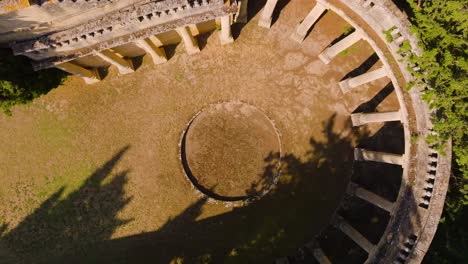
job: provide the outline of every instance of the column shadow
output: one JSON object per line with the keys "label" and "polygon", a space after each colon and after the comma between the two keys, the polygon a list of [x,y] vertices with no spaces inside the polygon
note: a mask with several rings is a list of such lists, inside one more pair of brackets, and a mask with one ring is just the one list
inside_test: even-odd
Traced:
{"label": "column shadow", "polygon": [[[267,2],[267,0],[249,0],[248,3],[247,14],[248,12],[247,18],[247,22],[245,23],[236,23],[232,25],[232,32],[234,39],[237,39],[241,33],[243,29],[243,27],[247,24],[260,12]],[[278,3],[277,3],[272,16],[272,26],[274,25],[279,18],[280,15],[285,6],[291,1],[289,0],[278,0]]]}
{"label": "column shadow", "polygon": [[342,81],[346,79],[358,76],[365,73],[374,65],[376,64],[379,59],[378,55],[375,53],[374,53],[369,57],[359,66],[355,69],[351,71],[343,77],[340,81]]}
{"label": "column shadow", "polygon": [[394,88],[392,82],[390,82],[381,90],[370,100],[358,106],[352,113],[369,113],[376,112],[376,108],[394,91]]}

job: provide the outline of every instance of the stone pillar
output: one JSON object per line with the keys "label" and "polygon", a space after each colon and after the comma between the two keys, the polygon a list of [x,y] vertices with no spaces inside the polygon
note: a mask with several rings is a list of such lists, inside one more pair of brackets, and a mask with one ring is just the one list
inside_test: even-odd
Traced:
{"label": "stone pillar", "polygon": [[148,38],[155,46],[160,48],[164,51],[165,50],[160,47],[164,46],[163,44],[157,36],[149,36]]}
{"label": "stone pillar", "polygon": [[136,41],[135,44],[144,50],[145,50],[146,53],[150,55],[152,59],[155,64],[159,64],[163,63],[167,61],[166,55],[164,49],[161,48],[157,46],[158,45],[149,38],[145,39],[141,39]]}
{"label": "stone pillar", "polygon": [[264,7],[258,23],[259,26],[266,28],[270,28],[271,26],[272,20],[272,16],[275,8],[277,4],[278,0],[268,0]]}
{"label": "stone pillar", "polygon": [[72,62],[66,62],[56,65],[55,66],[55,67],[69,73],[79,76],[84,79],[85,82],[89,84],[95,83],[99,81],[100,81],[100,77],[97,71],[97,69],[87,69],[83,67]]}
{"label": "stone pillar", "polygon": [[226,15],[226,16],[221,17],[221,30],[219,35],[222,46],[223,45],[231,43],[234,41],[231,30],[231,21],[230,23],[231,18],[230,15]]}
{"label": "stone pillar", "polygon": [[109,50],[105,50],[100,52],[95,52],[95,55],[99,57],[105,61],[118,68],[120,74],[126,74],[134,72],[132,61],[124,59],[121,55],[114,51],[110,49]]}
{"label": "stone pillar", "polygon": [[387,76],[387,73],[384,67],[381,67],[381,68],[371,71],[355,77],[346,79],[338,83],[343,93],[346,93],[351,90],[351,89],[356,87]]}
{"label": "stone pillar", "polygon": [[182,39],[183,42],[185,46],[185,48],[188,54],[194,54],[201,51],[196,40],[191,34],[186,26],[183,27],[177,28],[176,31]]}
{"label": "stone pillar", "polygon": [[318,263],[323,264],[331,264],[331,262],[327,256],[325,254],[321,248],[314,248],[312,251],[312,253],[315,259],[316,259]]}
{"label": "stone pillar", "polygon": [[319,264],[331,264],[331,262],[320,247],[319,246],[317,241],[313,240],[305,244],[305,249],[306,247],[311,254],[312,252],[312,254]]}
{"label": "stone pillar", "polygon": [[370,253],[374,250],[375,246],[358,231],[355,229],[343,219],[339,219],[336,225],[339,229],[349,237],[357,244],[362,248],[368,253]]}
{"label": "stone pillar", "polygon": [[357,30],[352,33],[332,46],[327,48],[320,54],[319,53],[319,57],[323,63],[327,64],[336,56],[341,52],[345,50],[357,42],[363,37],[362,33]]}
{"label": "stone pillar", "polygon": [[403,165],[403,155],[381,152],[373,151],[357,148],[355,148],[354,152],[354,156],[355,160],[362,161],[370,161],[386,163],[398,165]]}
{"label": "stone pillar", "polygon": [[378,195],[359,186],[358,184],[354,183],[350,183],[348,190],[349,193],[358,197],[370,203],[375,205],[384,210],[385,210],[391,214],[393,213],[394,203],[393,203],[382,197]]}
{"label": "stone pillar", "polygon": [[359,113],[351,114],[351,118],[353,126],[359,126],[370,123],[380,122],[401,121],[401,115],[400,111],[395,111],[391,112],[369,113]]}
{"label": "stone pillar", "polygon": [[189,31],[190,32],[192,36],[196,36],[200,34],[200,31],[197,25],[195,24],[191,24],[187,26],[189,27]]}
{"label": "stone pillar", "polygon": [[248,21],[248,0],[239,0],[237,1],[238,5],[238,11],[236,15],[236,21],[234,22],[243,23],[247,23]]}
{"label": "stone pillar", "polygon": [[302,42],[305,38],[309,30],[317,21],[323,13],[327,10],[325,6],[319,2],[318,1],[312,10],[311,10],[307,16],[297,27],[295,31],[291,36],[290,38],[295,41],[299,43],[303,43]]}

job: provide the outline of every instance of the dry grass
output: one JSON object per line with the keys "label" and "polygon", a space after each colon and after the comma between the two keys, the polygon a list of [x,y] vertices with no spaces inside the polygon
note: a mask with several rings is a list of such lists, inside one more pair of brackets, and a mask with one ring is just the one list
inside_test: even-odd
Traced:
{"label": "dry grass", "polygon": [[[184,53],[183,45],[178,46],[174,57],[166,64],[154,66],[148,60],[133,74],[118,77],[113,68],[105,81],[88,86],[76,77],[72,77],[63,85],[29,105],[14,108],[12,117],[0,116],[0,169],[0,225],[4,225],[0,254],[48,263],[61,255],[73,255],[76,261],[115,257],[115,263],[125,261],[136,252],[150,255],[158,263],[167,263],[178,258],[193,262],[228,261],[246,263],[255,259],[257,263],[270,261],[276,256],[289,253],[315,235],[325,226],[340,200],[347,178],[341,169],[349,168],[348,151],[354,141],[348,122],[349,113],[374,96],[385,85],[385,80],[376,81],[344,98],[336,82],[372,54],[371,48],[363,42],[358,43],[354,51],[346,56],[339,56],[329,65],[322,65],[317,54],[342,32],[345,23],[332,13],[324,17],[302,46],[292,44],[287,37],[308,9],[301,6],[312,6],[306,1],[296,1],[287,6],[276,25],[269,31],[257,27],[255,21],[247,25],[233,45],[220,46],[216,34],[212,35],[201,53],[190,56]],[[188,121],[198,111],[213,102],[242,100],[259,108],[273,120],[281,135],[282,149],[289,159],[284,164],[280,185],[271,195],[250,206],[234,209],[200,199],[185,177],[179,159],[179,141]],[[383,110],[394,110],[396,99],[393,93],[378,107]],[[333,159],[338,163],[331,165],[327,160],[334,156],[344,159]],[[105,253],[91,254],[90,246]]]}

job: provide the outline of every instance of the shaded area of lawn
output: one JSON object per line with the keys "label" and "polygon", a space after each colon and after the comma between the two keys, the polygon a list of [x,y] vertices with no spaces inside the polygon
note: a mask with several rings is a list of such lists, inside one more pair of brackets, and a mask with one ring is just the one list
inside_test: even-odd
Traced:
{"label": "shaded area of lawn", "polygon": [[[64,199],[60,200],[61,190],[49,197],[37,210],[27,217],[15,228],[1,237],[1,242],[16,256],[26,263],[243,263],[271,263],[275,258],[293,253],[301,246],[318,234],[330,221],[344,194],[349,180],[353,159],[353,143],[358,136],[351,128],[349,123],[340,133],[335,132],[335,116],[331,116],[322,126],[323,140],[310,139],[310,150],[303,159],[291,153],[284,154],[281,160],[282,174],[279,184],[266,197],[247,206],[238,208],[224,214],[200,220],[197,220],[207,202],[206,198],[200,198],[177,216],[168,220],[159,230],[111,240],[112,233],[130,219],[117,219],[117,214],[130,200],[124,196],[123,187],[127,180],[127,172],[122,172],[108,179],[112,169],[125,152],[126,148],[115,154],[113,158],[93,173],[81,187]],[[265,158],[265,171],[267,172],[278,163],[276,152]]]}
{"label": "shaded area of lawn", "polygon": [[[9,232],[2,235],[0,240],[10,251],[12,263],[17,263],[20,259],[26,263],[47,263],[52,259],[66,257],[72,252],[84,254],[94,245],[110,238],[116,228],[131,220],[116,219],[116,214],[131,200],[124,197],[124,186],[127,181],[127,170],[110,177],[111,171],[127,150],[127,146],[115,154],[112,158],[90,175],[80,188],[61,200],[65,187],[61,188],[41,204],[33,213],[28,216],[17,226]],[[7,229],[7,225],[0,227],[0,232]]]}
{"label": "shaded area of lawn", "polygon": [[[186,263],[271,263],[275,258],[289,254],[308,241],[319,232],[319,228],[327,225],[343,194],[347,183],[352,162],[352,132],[348,131],[338,134],[333,132],[335,118],[331,117],[322,127],[325,140],[321,141],[310,139],[310,151],[305,160],[289,153],[285,154],[281,160],[283,176],[276,189],[262,199],[248,206],[235,209],[231,212],[201,220],[195,220],[201,215],[206,199],[201,198],[174,219],[170,219],[159,230],[105,242],[96,249],[94,262],[125,263],[143,263],[147,262],[168,263],[177,259]],[[265,172],[271,171],[271,166],[276,166],[275,152],[265,159]],[[327,215],[330,217],[318,217],[317,214]]]}
{"label": "shaded area of lawn", "polygon": [[33,71],[30,60],[28,58],[21,56],[14,56],[9,49],[4,49],[0,48],[0,110],[8,114],[11,114],[11,107],[18,104],[25,104],[42,95],[48,93],[51,89],[55,88],[61,84],[65,78],[67,74],[60,70],[54,68],[40,71],[37,72]]}
{"label": "shaded area of lawn", "polygon": [[[326,225],[330,219],[316,217],[317,212],[331,217],[343,193],[348,180],[348,175],[352,162],[352,142],[354,135],[350,130],[339,134],[332,132],[336,117],[332,116],[324,125],[323,132],[326,139],[322,141],[310,140],[310,151],[304,161],[292,154],[285,154],[282,158],[283,177],[276,188],[267,197],[248,206],[235,209],[229,213],[197,221],[207,200],[201,198],[176,217],[167,221],[159,230],[118,239],[109,240],[115,229],[129,221],[117,219],[116,214],[130,201],[124,197],[123,188],[126,181],[126,171],[114,177],[110,182],[102,184],[126,149],[121,151],[88,178],[83,186],[63,200],[59,199],[62,191],[58,191],[15,228],[8,233],[2,236],[2,241],[18,256],[22,256],[26,262],[49,263],[53,262],[60,263],[73,260],[77,263],[132,263],[156,261],[160,263],[168,263],[173,260],[180,259],[188,263],[197,262],[242,262],[254,260],[258,263],[269,262],[276,257],[288,254],[320,231],[316,228]],[[272,153],[265,160],[265,172],[277,164],[277,153]]]}

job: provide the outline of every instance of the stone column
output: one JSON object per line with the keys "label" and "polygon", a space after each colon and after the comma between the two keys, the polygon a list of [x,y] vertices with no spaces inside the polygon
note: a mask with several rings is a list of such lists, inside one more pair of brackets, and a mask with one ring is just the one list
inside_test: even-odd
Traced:
{"label": "stone column", "polygon": [[314,248],[312,251],[312,253],[315,259],[316,259],[318,263],[323,264],[331,264],[331,262],[327,256],[325,254],[321,248]]}
{"label": "stone column", "polygon": [[149,36],[148,38],[155,46],[160,48],[164,51],[165,50],[161,48],[163,45],[164,47],[164,45],[157,36]]}
{"label": "stone column", "polygon": [[378,195],[359,186],[358,184],[354,183],[350,183],[348,191],[351,195],[354,195],[370,203],[375,205],[384,210],[385,210],[391,214],[392,214],[394,206],[394,203],[393,203],[382,197]]}
{"label": "stone column", "polygon": [[236,16],[236,21],[234,22],[243,23],[247,23],[248,19],[248,0],[237,0],[239,8],[237,13]]}
{"label": "stone column", "polygon": [[293,40],[299,43],[302,43],[311,27],[315,24],[322,14],[327,10],[325,6],[319,2],[318,1],[312,10],[311,10],[307,16],[298,26],[295,31],[290,37]]}
{"label": "stone column", "polygon": [[368,253],[370,253],[374,250],[375,246],[358,231],[355,229],[343,219],[339,219],[336,225],[339,229],[349,237],[357,244],[362,248]]}
{"label": "stone column", "polygon": [[346,79],[338,83],[343,93],[346,93],[351,90],[351,89],[356,87],[387,76],[386,68],[382,67],[381,68],[371,71],[355,77]]}
{"label": "stone column", "polygon": [[386,163],[398,165],[403,165],[403,155],[381,152],[373,151],[357,148],[355,148],[354,152],[354,156],[355,160],[362,161],[370,161]]}
{"label": "stone column", "polygon": [[187,26],[189,27],[189,31],[190,32],[192,36],[196,36],[200,34],[200,32],[198,26],[195,24],[191,24]]}
{"label": "stone column", "polygon": [[161,48],[149,38],[145,39],[141,39],[136,41],[135,44],[144,50],[145,50],[146,53],[150,55],[152,59],[155,64],[159,64],[163,63],[167,61],[166,55],[164,49]]}
{"label": "stone column", "polygon": [[359,126],[370,123],[380,122],[401,121],[401,112],[399,111],[394,111],[390,112],[370,113],[359,113],[351,114],[351,118],[353,126]]}
{"label": "stone column", "polygon": [[258,23],[259,26],[266,28],[270,28],[271,26],[272,20],[272,16],[275,8],[277,4],[278,0],[268,0],[264,7]]}
{"label": "stone column", "polygon": [[320,264],[331,264],[330,260],[328,258],[320,247],[317,241],[316,240],[312,240],[304,245],[308,250]]}
{"label": "stone column", "polygon": [[105,61],[118,68],[120,74],[126,74],[134,72],[132,61],[124,59],[121,55],[114,51],[110,49],[109,50],[105,50],[100,52],[95,52],[95,55],[99,57]]}
{"label": "stone column", "polygon": [[186,26],[183,27],[177,28],[176,31],[182,39],[183,42],[185,46],[185,48],[188,54],[194,54],[201,51],[196,40],[191,34]]}
{"label": "stone column", "polygon": [[357,30],[352,33],[332,46],[325,49],[319,56],[323,63],[327,64],[335,57],[341,52],[345,50],[363,38],[363,37],[362,33]]}
{"label": "stone column", "polygon": [[231,21],[230,23],[231,18],[230,15],[227,15],[220,18],[221,22],[221,30],[219,35],[222,46],[223,45],[231,43],[234,41],[231,30]]}
{"label": "stone column", "polygon": [[72,62],[67,62],[56,65],[54,66],[66,72],[79,76],[84,79],[85,82],[89,84],[95,83],[99,81],[100,81],[100,77],[97,71],[97,69],[87,69],[83,67]]}

